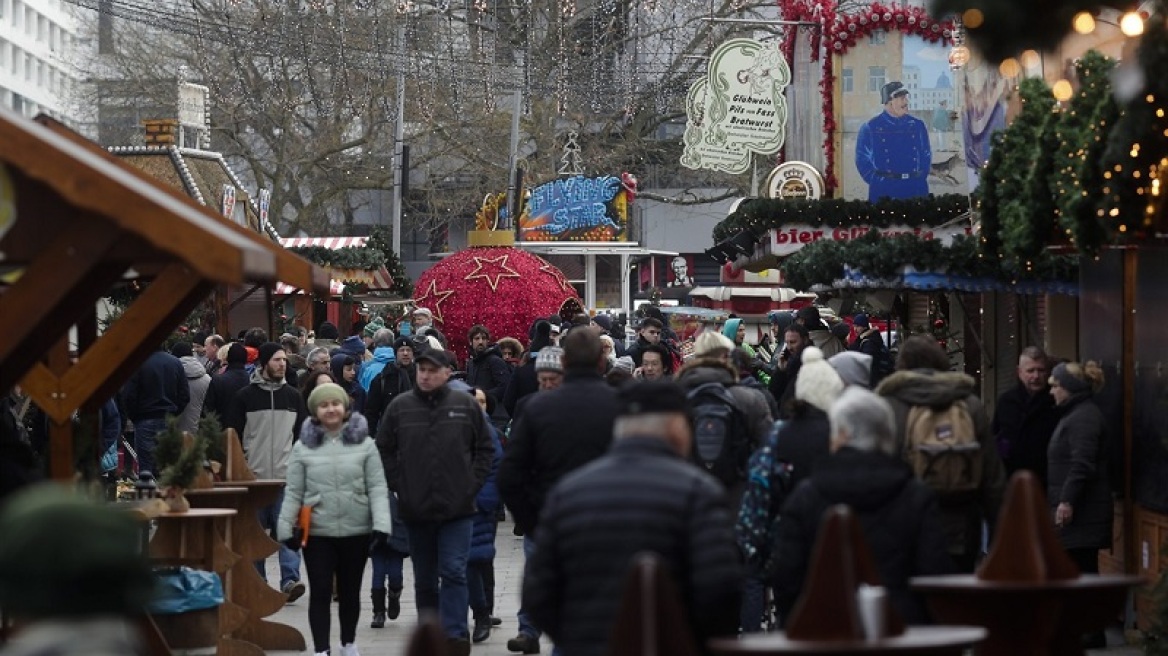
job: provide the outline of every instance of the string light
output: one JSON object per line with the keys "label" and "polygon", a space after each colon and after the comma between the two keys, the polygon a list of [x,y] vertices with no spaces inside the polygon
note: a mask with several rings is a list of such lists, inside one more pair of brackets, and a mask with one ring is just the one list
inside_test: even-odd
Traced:
{"label": "string light", "polygon": [[1081,12],[1076,14],[1073,20],[1073,27],[1076,32],[1083,35],[1090,34],[1095,30],[1096,24],[1094,17],[1090,12]]}
{"label": "string light", "polygon": [[1120,30],[1125,36],[1132,37],[1136,37],[1142,35],[1144,30],[1144,20],[1140,13],[1135,11],[1129,11],[1123,15],[1120,21]]}

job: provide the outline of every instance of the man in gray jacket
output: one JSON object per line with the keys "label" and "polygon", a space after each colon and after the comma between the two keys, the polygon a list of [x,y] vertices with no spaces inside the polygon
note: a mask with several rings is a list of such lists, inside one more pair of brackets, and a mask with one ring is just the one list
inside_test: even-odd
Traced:
{"label": "man in gray jacket", "polygon": [[471,395],[447,387],[452,368],[445,352],[428,348],[417,355],[416,385],[412,392],[400,394],[390,403],[379,426],[376,440],[383,462],[389,487],[398,494],[399,510],[408,530],[414,572],[416,601],[419,612],[437,610],[448,642],[448,654],[465,656],[470,653],[466,567],[470,549],[476,495],[488,476],[495,450],[481,409]]}
{"label": "man in gray jacket", "polygon": [[[286,353],[279,344],[268,342],[260,346],[256,366],[249,385],[239,390],[232,400],[224,425],[235,430],[239,434],[249,467],[258,479],[285,479],[288,461],[293,448],[293,437],[299,433],[301,425],[308,414],[301,395],[285,382],[287,363]],[[281,578],[280,588],[287,596],[288,602],[294,601],[303,595],[306,588],[300,580],[300,555],[281,544],[279,551]],[[275,502],[261,511],[259,520],[262,526],[274,534],[283,497],[283,490]],[[257,560],[256,566],[262,577],[266,578],[265,563]]]}

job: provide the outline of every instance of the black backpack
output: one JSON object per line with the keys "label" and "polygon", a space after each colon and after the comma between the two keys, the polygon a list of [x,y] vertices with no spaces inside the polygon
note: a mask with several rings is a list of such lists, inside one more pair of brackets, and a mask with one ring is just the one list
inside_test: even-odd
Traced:
{"label": "black backpack", "polygon": [[747,464],[751,452],[748,422],[728,388],[719,382],[710,382],[699,385],[686,394],[690,404],[694,430],[692,460],[729,488],[745,480]]}

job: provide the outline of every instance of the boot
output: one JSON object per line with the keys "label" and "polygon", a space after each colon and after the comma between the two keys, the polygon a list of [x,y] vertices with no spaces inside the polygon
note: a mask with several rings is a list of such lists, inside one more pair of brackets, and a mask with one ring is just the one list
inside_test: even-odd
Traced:
{"label": "boot", "polygon": [[490,637],[491,627],[489,616],[480,618],[476,618],[473,625],[472,634],[472,642],[479,643],[486,641]]}
{"label": "boot", "polygon": [[400,614],[400,598],[402,590],[400,589],[389,589],[388,592],[386,607],[386,613],[389,620],[396,620]]}
{"label": "boot", "polygon": [[384,588],[372,588],[371,593],[373,616],[370,626],[373,628],[384,628],[386,620],[386,602],[387,590]]}
{"label": "boot", "polygon": [[471,644],[468,640],[456,638],[448,638],[447,643],[447,652],[448,656],[469,656],[471,652]]}

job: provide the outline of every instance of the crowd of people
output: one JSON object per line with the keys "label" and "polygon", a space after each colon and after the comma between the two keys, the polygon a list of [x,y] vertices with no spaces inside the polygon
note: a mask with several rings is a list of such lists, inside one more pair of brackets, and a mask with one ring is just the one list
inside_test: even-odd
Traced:
{"label": "crowd of people", "polygon": [[152,354],[127,383],[110,411],[131,421],[140,476],[153,467],[153,440],[171,415],[188,425],[211,413],[239,434],[248,464],[257,477],[287,481],[281,496],[259,519],[280,543],[278,585],[292,604],[308,591],[308,615],[315,654],[332,654],[331,607],[336,600],[341,654],[354,656],[366,559],[372,560],[372,628],[399,618],[408,558],[418,611],[438,617],[451,654],[468,654],[497,627],[493,562],[499,521],[509,510],[526,559],[517,634],[506,642],[510,652],[537,654],[545,633],[562,656],[606,654],[628,566],[639,552],[654,551],[681,591],[692,633],[698,641],[781,625],[800,595],[822,513],[832,505],[848,504],[858,516],[892,606],[910,624],[929,623],[929,613],[907,583],[912,576],[973,571],[993,530],[1007,475],[1029,469],[1045,483],[1055,530],[1082,572],[1097,572],[1097,550],[1110,545],[1112,503],[1106,464],[1107,425],[1092,398],[1103,382],[1094,363],[1054,362],[1034,346],[1022,351],[1016,388],[1001,395],[991,419],[967,374],[951,371],[950,355],[930,336],[907,337],[895,351],[867,315],[856,315],[842,331],[811,308],[770,314],[771,335],[754,346],[736,317],[682,345],[660,313],[644,315],[630,344],[606,316],[538,319],[525,336],[496,336],[476,325],[463,337],[469,356],[460,368],[450,342],[424,307],[413,311],[407,328],[372,320],[344,339],[330,322],[270,339],[260,328],[247,331],[237,342],[203,335]]}

